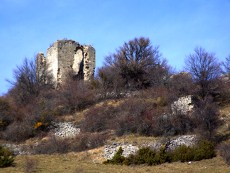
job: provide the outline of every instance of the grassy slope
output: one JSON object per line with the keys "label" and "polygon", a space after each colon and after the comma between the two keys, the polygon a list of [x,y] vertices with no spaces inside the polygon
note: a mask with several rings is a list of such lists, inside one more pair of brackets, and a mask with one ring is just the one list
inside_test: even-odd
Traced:
{"label": "grassy slope", "polygon": [[[79,172],[84,173],[82,172],[93,173],[119,173],[117,172],[126,173],[150,172],[169,173],[167,172],[174,173],[230,173],[230,167],[225,164],[221,157],[217,157],[212,159],[199,161],[200,162],[192,162],[191,164],[187,163],[182,163],[178,162],[169,164],[169,163],[164,164],[156,166],[128,166],[110,165],[106,165],[98,163],[94,163],[89,154],[87,153],[80,153],[78,154],[70,153],[66,155],[42,155],[28,156],[36,160],[37,164],[36,172],[43,173],[75,173]],[[19,173],[24,172],[25,168],[25,156],[16,156],[16,166],[14,167],[4,168],[0,169],[0,173]]]}
{"label": "grassy slope", "polygon": [[[143,172],[176,173],[215,173],[226,173],[230,172],[230,166],[227,165],[220,156],[218,156],[212,159],[199,161],[200,162],[184,163],[177,162],[175,163],[168,163],[156,166],[148,166],[144,165],[138,166],[130,166],[108,165],[101,164],[102,160],[103,162],[101,155],[103,148],[97,149],[79,153],[60,154],[52,155],[44,155],[22,156],[17,156],[15,160],[15,167],[4,168],[0,168],[0,173],[16,173],[25,172],[26,160],[34,160],[36,168],[36,172],[46,173],[73,173],[83,173],[88,172],[97,173],[114,173],[122,172],[127,173]],[[157,139],[153,137],[144,137],[133,135],[128,135],[121,138],[119,137],[111,136],[109,143],[114,141],[119,142],[129,142],[138,144],[153,141]],[[225,121],[225,125],[218,131],[223,134],[229,133],[229,129],[226,126],[226,124],[230,124],[230,105],[221,108],[221,117],[223,117]],[[78,116],[72,116],[78,123],[84,117],[83,112]],[[29,164],[29,169],[31,166]],[[78,117],[78,119],[74,118]]]}

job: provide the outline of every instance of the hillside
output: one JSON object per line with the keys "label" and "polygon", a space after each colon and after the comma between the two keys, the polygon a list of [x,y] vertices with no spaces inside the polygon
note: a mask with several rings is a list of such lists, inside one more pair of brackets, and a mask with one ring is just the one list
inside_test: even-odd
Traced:
{"label": "hillside", "polygon": [[[211,159],[199,161],[182,163],[178,162],[170,163],[166,163],[161,165],[153,166],[142,165],[138,166],[130,166],[108,165],[104,165],[102,162],[106,160],[103,156],[105,147],[104,146],[93,149],[80,152],[73,152],[62,154],[48,154],[18,155],[15,159],[15,167],[1,168],[0,172],[8,173],[17,172],[30,172],[34,170],[37,172],[105,172],[203,172],[217,172],[226,173],[230,171],[230,167],[225,163],[222,157],[221,158],[218,151],[217,156]],[[110,135],[105,144],[109,144],[120,143],[140,145],[150,143],[156,141],[164,140],[166,138],[158,137],[146,137],[138,135],[125,135],[118,137],[109,131]],[[218,129],[218,133],[223,135],[228,136],[227,141],[230,142],[228,125],[230,124],[230,105],[225,105],[220,108],[220,118],[224,120],[224,124]],[[72,114],[60,117],[58,121],[67,122],[73,122],[77,123],[81,122],[84,118],[85,113],[94,107],[98,107],[106,103],[100,103],[79,112]],[[109,100],[108,104],[115,106],[118,106],[123,103],[126,99],[121,99],[119,100]],[[25,141],[26,144],[31,144],[41,141],[46,140],[44,136],[42,140],[40,136],[39,138],[35,138]]]}
{"label": "hillside", "polygon": [[[194,53],[189,55],[186,60],[186,72],[174,72],[162,57],[157,47],[153,47],[148,38],[141,37],[128,41],[114,53],[106,57],[105,65],[97,70],[97,75],[93,77],[95,51],[87,46],[83,47],[77,43],[70,40],[59,41],[49,48],[56,50],[45,58],[43,54],[39,54],[37,61],[25,60],[14,72],[15,81],[12,81],[12,87],[6,95],[0,97],[0,168],[0,172],[117,172],[186,172],[229,172],[230,156],[230,84],[229,59],[227,58],[225,63],[220,63],[213,54],[200,47],[196,48]],[[48,64],[54,60],[57,64]]]}

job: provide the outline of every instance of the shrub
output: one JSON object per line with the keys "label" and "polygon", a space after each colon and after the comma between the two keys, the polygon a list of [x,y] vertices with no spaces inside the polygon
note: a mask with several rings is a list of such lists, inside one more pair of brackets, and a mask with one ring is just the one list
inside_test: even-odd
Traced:
{"label": "shrub", "polygon": [[68,140],[59,139],[54,136],[50,136],[52,137],[48,139],[50,140],[44,141],[43,141],[40,143],[34,148],[34,152],[37,154],[45,154],[62,153],[67,153],[69,149],[70,143],[70,141]]}
{"label": "shrub", "polygon": [[230,165],[230,143],[222,143],[218,148],[220,152],[220,154],[228,165]]}
{"label": "shrub", "polygon": [[205,159],[209,159],[215,157],[215,152],[214,148],[215,148],[213,143],[209,141],[204,140],[200,140],[202,141],[199,141],[198,145],[194,147],[190,147],[183,145],[179,147],[170,153],[172,158],[172,161],[180,161],[184,162],[189,161],[197,161]]}
{"label": "shrub", "polygon": [[197,147],[195,147],[195,149],[194,160],[197,161],[204,159],[208,159],[212,158],[216,156],[215,152],[215,148],[214,143],[206,140],[202,140],[200,141],[199,142]]}
{"label": "shrub", "polygon": [[138,150],[137,154],[133,155],[128,156],[130,157],[125,158],[122,154],[123,151],[121,147],[119,149],[115,154],[111,160],[107,160],[107,161],[103,163],[119,164],[123,164],[127,165],[134,164],[138,164],[136,165],[142,164],[155,165],[164,163],[170,161],[169,155],[166,151],[166,148],[163,146],[160,150],[159,152],[154,151],[152,150],[148,147],[142,148]]}
{"label": "shrub", "polygon": [[124,164],[128,165],[133,164],[143,164],[147,163],[149,165],[153,165],[155,161],[156,152],[152,150],[148,147],[144,147],[144,148],[139,149],[136,155],[131,155],[125,159]]}
{"label": "shrub", "polygon": [[194,156],[194,149],[190,147],[185,146],[187,145],[183,145],[181,146],[180,146],[177,148],[171,153],[172,161],[175,161],[173,162],[178,161],[185,162],[193,160]]}
{"label": "shrub", "polygon": [[84,133],[86,134],[81,134],[76,136],[73,142],[70,146],[70,150],[75,151],[82,151],[94,148],[96,148],[105,144],[106,140],[108,136],[106,134],[100,133]]}
{"label": "shrub", "polygon": [[0,146],[0,166],[1,168],[4,167],[12,166],[14,162],[14,157],[11,151],[8,149],[2,146]]}
{"label": "shrub", "polygon": [[62,88],[59,93],[59,96],[58,101],[59,99],[59,103],[63,108],[63,112],[66,113],[73,113],[79,110],[81,110],[94,103],[95,103],[95,98],[94,91],[90,89],[90,86],[82,81],[70,79],[69,80]]}
{"label": "shrub", "polygon": [[82,123],[81,127],[82,131],[89,132],[100,132],[109,129],[115,129],[116,122],[115,124],[116,119],[119,114],[119,109],[113,106],[106,104],[101,105],[103,106],[96,107],[91,109],[86,113],[84,121]]}
{"label": "shrub", "polygon": [[213,103],[212,98],[208,97],[203,100],[198,100],[196,103],[194,111],[191,117],[193,118],[193,121],[195,125],[196,129],[198,133],[203,139],[212,140],[216,133],[217,128],[220,126],[222,122],[220,121],[219,116],[219,112],[215,103]]}
{"label": "shrub", "polygon": [[106,163],[114,164],[123,164],[124,160],[125,162],[125,158],[126,157],[122,156],[123,150],[121,146],[119,149],[115,154],[111,160],[108,160],[103,163],[108,164]]}
{"label": "shrub", "polygon": [[164,163],[174,161],[172,162],[179,161],[183,162],[188,161],[198,161],[204,159],[209,159],[215,156],[214,145],[212,142],[208,141],[200,141],[198,145],[194,147],[188,147],[184,145],[183,145],[179,147],[173,151],[169,152],[166,149],[166,145],[162,146],[159,151],[154,151],[147,147],[148,148],[143,148],[139,149],[137,153],[135,155],[131,155],[125,159],[122,155],[123,151],[121,147],[111,160],[108,160],[104,163],[118,164],[122,164],[129,165],[133,164],[137,165],[141,164],[156,165]]}
{"label": "shrub", "polygon": [[159,152],[157,152],[154,158],[154,163],[153,161],[154,165],[161,164],[166,162],[170,162],[171,160],[171,159],[168,152],[166,152],[166,146],[165,145],[161,147]]}
{"label": "shrub", "polygon": [[41,131],[49,131],[49,128],[51,124],[54,119],[54,114],[55,114],[52,110],[48,110],[44,109],[46,110],[40,110],[33,113],[32,117],[33,121],[32,119],[34,130],[37,132],[35,133],[39,133]]}
{"label": "shrub", "polygon": [[34,136],[35,135],[34,130],[33,123],[30,116],[20,121],[16,121],[9,125],[6,130],[5,130],[3,134],[3,138],[10,141],[17,142],[23,141],[29,138]]}
{"label": "shrub", "polygon": [[13,121],[13,119],[11,115],[12,111],[9,103],[5,99],[0,97],[0,130],[5,130],[8,125]]}
{"label": "shrub", "polygon": [[65,153],[74,151],[77,152],[86,150],[98,147],[104,144],[106,139],[107,139],[107,135],[103,134],[91,134],[85,133],[87,134],[82,134],[78,135],[74,138],[56,138],[55,136],[51,136],[47,141],[44,141],[40,143],[34,149],[36,154],[46,154],[61,153]]}
{"label": "shrub", "polygon": [[152,136],[150,135],[159,136],[163,135],[167,136],[170,135],[184,134],[193,130],[194,125],[193,120],[186,115],[175,115],[165,114],[168,110],[160,104],[156,104],[150,100],[145,100],[138,98],[131,98],[126,100],[118,106],[116,105],[114,106],[107,103],[90,109],[85,113],[85,118],[82,122],[81,127],[82,131],[89,132],[99,132],[107,130],[115,130],[116,134],[119,136],[126,134],[134,133],[147,136]]}

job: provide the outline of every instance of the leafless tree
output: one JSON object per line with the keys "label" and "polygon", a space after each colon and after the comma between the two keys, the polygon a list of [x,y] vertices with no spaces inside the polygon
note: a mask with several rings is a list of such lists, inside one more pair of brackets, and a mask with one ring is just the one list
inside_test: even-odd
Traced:
{"label": "leafless tree", "polygon": [[18,67],[14,70],[13,75],[14,79],[12,81],[8,80],[7,81],[11,83],[12,87],[9,93],[15,100],[18,104],[26,104],[30,102],[30,98],[38,96],[41,90],[47,89],[53,87],[53,83],[52,76],[48,70],[48,66],[47,65],[41,70],[43,71],[37,71],[36,64],[36,60],[31,60],[27,58],[25,58],[21,66],[16,66]]}
{"label": "leafless tree", "polygon": [[185,65],[186,65],[185,69],[192,75],[193,79],[198,85],[200,87],[199,94],[202,98],[204,98],[208,95],[212,94],[215,90],[217,88],[216,83],[221,74],[221,66],[214,54],[208,52],[204,49],[200,47],[199,47],[195,49],[195,53],[194,54],[190,54],[185,61]]}
{"label": "leafless tree", "polygon": [[230,74],[230,54],[226,59],[224,63],[223,62],[224,69],[225,67],[225,72],[228,74]]}
{"label": "leafless tree", "polygon": [[158,47],[153,48],[149,39],[148,38],[140,37],[141,38],[136,38],[127,42],[121,47],[113,54],[106,57],[106,61],[105,66],[112,68],[117,71],[122,78],[124,83],[125,88],[130,89],[136,89],[145,88],[149,86],[156,85],[163,82],[168,72],[168,68],[167,64],[165,60],[161,60],[161,56],[158,50]]}

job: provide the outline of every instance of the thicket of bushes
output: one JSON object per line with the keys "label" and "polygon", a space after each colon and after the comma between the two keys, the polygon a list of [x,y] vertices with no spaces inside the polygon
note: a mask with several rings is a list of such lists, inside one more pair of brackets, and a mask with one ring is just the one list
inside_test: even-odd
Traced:
{"label": "thicket of bushes", "polygon": [[16,97],[18,100],[18,96],[11,93],[8,96],[0,98],[0,137],[4,139],[16,142],[20,142],[32,137],[43,134],[50,130],[51,122],[55,120],[59,116],[72,113],[81,110],[94,103],[96,99],[95,95],[89,85],[84,83],[80,81],[72,81],[58,90],[50,89],[45,90],[40,92],[38,96],[31,98],[30,102],[24,105],[18,105],[14,98]]}
{"label": "thicket of bushes", "polygon": [[155,151],[150,149],[151,148],[142,148],[134,155],[130,155],[129,157],[125,158],[122,154],[123,151],[121,147],[119,149],[112,159],[104,162],[106,164],[111,163],[109,164],[114,164],[135,165],[145,164],[150,165],[156,165],[168,162],[174,162],[179,161],[183,162],[190,161],[197,161],[205,159],[209,159],[214,157],[216,156],[213,143],[209,141],[200,141],[197,146],[193,147],[188,147],[184,145],[183,145],[179,147],[173,151],[170,151],[170,152],[166,150],[166,146],[161,147],[159,151]]}
{"label": "thicket of bushes", "polygon": [[63,139],[61,138],[56,138],[55,136],[51,136],[48,140],[40,142],[35,148],[34,146],[34,152],[37,154],[49,154],[58,153],[77,152],[86,150],[98,147],[104,145],[108,136],[104,134],[98,133],[86,133],[84,134],[80,134],[78,135],[74,138]]}
{"label": "thicket of bushes", "polygon": [[90,109],[85,113],[85,118],[82,122],[81,127],[82,131],[91,132],[99,132],[107,130],[115,130],[116,134],[119,135],[134,133],[147,136],[168,136],[185,134],[189,132],[196,132],[200,134],[203,138],[211,139],[215,134],[216,129],[218,128],[221,123],[218,117],[218,110],[212,100],[208,99],[197,102],[192,113],[186,115],[180,113],[172,114],[170,107],[167,103],[168,98],[162,95],[161,98],[159,93],[155,96],[155,98],[153,94],[151,99],[146,98],[145,96],[147,92],[142,96],[134,98],[129,98],[122,101],[119,105],[104,104]]}

